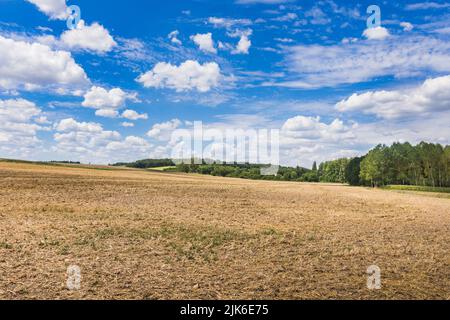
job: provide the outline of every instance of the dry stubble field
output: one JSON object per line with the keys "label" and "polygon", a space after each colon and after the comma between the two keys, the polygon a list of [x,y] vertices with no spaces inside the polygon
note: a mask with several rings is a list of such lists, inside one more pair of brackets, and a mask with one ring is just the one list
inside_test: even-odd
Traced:
{"label": "dry stubble field", "polygon": [[[450,200],[424,195],[407,194],[334,185],[321,185],[251,181],[203,176],[157,173],[129,170],[98,170],[0,162],[0,299],[285,299],[371,299],[450,299],[450,257]],[[77,291],[66,290],[66,270],[69,265],[79,265],[82,272],[81,290]],[[382,269],[382,290],[368,291],[366,269],[374,263]]]}

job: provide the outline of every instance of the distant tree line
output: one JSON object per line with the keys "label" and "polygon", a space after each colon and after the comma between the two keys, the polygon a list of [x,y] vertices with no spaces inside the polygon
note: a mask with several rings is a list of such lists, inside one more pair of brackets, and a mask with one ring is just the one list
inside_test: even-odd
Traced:
{"label": "distant tree line", "polygon": [[175,166],[175,163],[170,159],[143,159],[145,160],[134,161],[136,162],[127,163],[121,162],[113,164],[113,166],[123,166],[131,168],[147,169],[150,168],[164,167]]}
{"label": "distant tree line", "polygon": [[183,161],[186,163],[177,165],[170,159],[150,159],[142,160],[131,163],[118,163],[114,166],[124,166],[136,168],[174,167],[167,170],[188,173],[194,173],[217,176],[261,180],[339,183],[346,183],[356,186],[360,185],[378,187],[389,185],[408,185],[438,187],[450,187],[450,146],[422,142],[416,146],[406,143],[395,143],[391,146],[378,145],[365,156],[352,158],[343,158],[322,163],[318,167],[315,162],[311,170],[300,167],[280,167],[277,176],[261,176],[261,168],[268,165],[254,164],[229,164],[215,163],[211,161],[200,161],[201,164],[188,164],[195,161]]}
{"label": "distant tree line", "polygon": [[253,164],[228,164],[216,163],[208,164],[204,162],[201,164],[181,164],[176,167],[176,171],[187,173],[194,173],[217,176],[239,178],[257,180],[266,180],[289,181],[309,181],[308,175],[311,170],[300,167],[293,168],[289,167],[280,167],[277,176],[269,176],[261,175],[261,168],[268,166],[269,165]]}
{"label": "distant tree line", "polygon": [[50,161],[50,163],[63,164],[78,164],[78,165],[82,163],[78,161]]}
{"label": "distant tree line", "polygon": [[450,146],[444,146],[437,144],[423,142],[415,146],[408,143],[395,143],[391,146],[379,145],[374,148],[366,155],[362,157],[350,159],[340,159],[323,163],[319,168],[319,181],[326,182],[348,183],[352,185],[363,185],[377,187],[389,185],[410,185],[436,187],[450,187]]}
{"label": "distant tree line", "polygon": [[450,146],[422,142],[416,146],[406,143],[395,143],[391,146],[378,145],[365,156],[352,158],[343,158],[322,163],[318,167],[315,162],[311,170],[301,168],[281,167],[277,176],[260,176],[261,165],[214,164],[210,165],[177,165],[177,171],[212,175],[217,176],[272,180],[311,182],[346,183],[356,186],[360,185],[378,187],[389,185],[410,185],[436,187],[450,187]]}

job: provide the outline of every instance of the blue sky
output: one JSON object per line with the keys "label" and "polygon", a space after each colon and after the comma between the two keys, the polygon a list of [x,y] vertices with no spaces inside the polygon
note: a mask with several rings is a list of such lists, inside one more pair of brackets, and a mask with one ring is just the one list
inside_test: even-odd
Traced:
{"label": "blue sky", "polygon": [[[169,156],[174,143],[170,138],[170,131],[191,127],[193,121],[203,121],[204,125],[213,128],[281,129],[281,160],[283,164],[310,166],[312,162],[362,154],[377,144],[398,141],[420,142],[424,140],[449,144],[450,92],[450,4],[442,1],[382,1],[378,2],[250,0],[206,1],[128,1],[0,0],[0,157],[40,160],[79,160],[84,162],[103,163]],[[71,5],[80,6],[82,20],[75,31],[68,29],[66,8]],[[381,27],[367,29],[367,8],[374,4],[381,8]]]}

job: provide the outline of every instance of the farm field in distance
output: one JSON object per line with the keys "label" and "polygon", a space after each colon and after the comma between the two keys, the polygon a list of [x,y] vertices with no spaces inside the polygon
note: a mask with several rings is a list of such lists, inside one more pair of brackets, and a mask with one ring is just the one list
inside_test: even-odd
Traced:
{"label": "farm field in distance", "polygon": [[[0,162],[0,299],[450,299],[450,200],[427,194],[406,193],[329,184],[259,181],[111,168],[94,169],[7,162]],[[80,291],[71,291],[66,288],[66,272],[69,265],[80,266],[82,278]],[[368,290],[366,269],[374,264],[381,268],[382,290]]]}

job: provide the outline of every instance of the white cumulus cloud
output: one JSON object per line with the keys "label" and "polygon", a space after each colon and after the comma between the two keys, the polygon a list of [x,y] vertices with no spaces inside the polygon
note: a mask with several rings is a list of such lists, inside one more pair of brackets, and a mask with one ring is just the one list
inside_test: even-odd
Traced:
{"label": "white cumulus cloud", "polygon": [[122,113],[122,117],[127,119],[130,120],[136,121],[137,120],[146,120],[148,119],[148,115],[145,113],[144,114],[140,114],[137,112],[133,110],[126,110]]}
{"label": "white cumulus cloud", "polygon": [[85,25],[84,21],[81,19],[76,29],[68,30],[63,33],[60,40],[63,45],[71,49],[78,50],[84,50],[91,51],[102,54],[111,51],[117,44],[114,40],[107,29],[106,29],[101,25],[97,23],[93,23],[92,25]]}
{"label": "white cumulus cloud", "polygon": [[389,37],[390,35],[389,31],[385,28],[380,26],[379,27],[371,28],[366,29],[363,34],[367,39],[372,40],[383,40]]}
{"label": "white cumulus cloud", "polygon": [[354,94],[347,99],[343,100],[336,104],[337,111],[345,112],[361,112],[369,114],[373,114],[383,118],[390,119],[412,114],[416,114],[445,111],[450,111],[450,76],[445,76],[427,80],[420,86],[412,89],[408,89],[387,91],[371,91],[361,94]]}
{"label": "white cumulus cloud", "polygon": [[76,63],[69,52],[52,50],[49,46],[37,43],[30,43],[22,41],[18,41],[0,36],[0,88],[9,89],[26,89],[31,90],[49,86],[57,88],[62,87],[69,87],[73,89],[77,87],[83,87],[89,83],[87,76],[82,67]]}
{"label": "white cumulus cloud", "polygon": [[288,137],[294,138],[309,139],[309,140],[324,139],[336,141],[336,140],[346,138],[354,138],[350,131],[352,128],[345,125],[341,119],[336,119],[329,124],[323,123],[320,117],[315,117],[297,116],[287,120],[282,127],[283,134]]}
{"label": "white cumulus cloud", "polygon": [[216,54],[217,53],[217,49],[215,47],[214,41],[212,37],[212,33],[208,33],[204,34],[197,34],[190,37],[191,40],[198,46],[200,50],[204,52]]}
{"label": "white cumulus cloud", "polygon": [[96,109],[95,115],[99,117],[112,118],[116,118],[119,116],[119,112],[117,110],[111,109],[98,109],[97,111]]}
{"label": "white cumulus cloud", "polygon": [[134,136],[128,136],[123,139],[118,131],[105,130],[101,124],[93,122],[79,122],[71,117],[60,121],[55,127],[56,132],[53,136],[57,146],[54,146],[53,151],[62,158],[70,157],[71,159],[97,163],[110,163],[118,161],[131,161],[143,157],[149,157],[152,145],[142,138]]}
{"label": "white cumulus cloud", "polygon": [[174,30],[176,31],[172,31],[168,36],[168,39],[170,39],[172,43],[176,44],[177,45],[182,45],[181,39],[180,41],[178,38],[179,32],[178,30]]}
{"label": "white cumulus cloud", "polygon": [[[123,107],[127,100],[136,100],[136,95],[128,93],[119,88],[115,88],[108,90],[102,87],[97,86],[93,86],[84,96],[84,101],[82,102],[82,106],[96,109],[107,110],[115,110]],[[107,111],[101,111],[106,114]]]}
{"label": "white cumulus cloud", "polygon": [[213,88],[218,86],[221,78],[221,71],[219,65],[214,62],[202,64],[196,61],[191,60],[187,60],[179,66],[176,66],[169,63],[161,62],[156,64],[154,68],[138,77],[137,81],[148,88],[166,88],[173,89],[179,92],[192,90],[196,90],[200,92],[208,92]]}
{"label": "white cumulus cloud", "polygon": [[403,30],[408,32],[413,30],[414,28],[414,27],[411,23],[407,22],[402,22],[401,21],[400,26],[403,27]]}
{"label": "white cumulus cloud", "polygon": [[147,136],[162,141],[169,140],[172,132],[181,126],[182,122],[178,119],[169,120],[171,121],[156,124],[148,131]]}
{"label": "white cumulus cloud", "polygon": [[39,10],[48,16],[52,19],[64,20],[68,17],[67,13],[67,9],[66,0],[25,0],[37,6]]}
{"label": "white cumulus cloud", "polygon": [[251,39],[250,41],[249,37],[252,33],[252,30],[247,30],[245,31],[236,33],[240,38],[240,39],[236,47],[232,52],[232,54],[249,54],[249,50],[252,44]]}
{"label": "white cumulus cloud", "polygon": [[105,147],[109,151],[122,151],[127,150],[125,151],[129,152],[134,149],[143,149],[142,153],[143,152],[145,152],[151,145],[144,139],[139,137],[133,136],[129,136],[124,139],[124,141],[117,141],[111,142]]}
{"label": "white cumulus cloud", "polygon": [[55,129],[60,132],[69,132],[76,131],[94,133],[98,133],[103,131],[102,127],[100,124],[91,122],[78,122],[74,119],[72,118],[68,118],[63,120],[56,124]]}
{"label": "white cumulus cloud", "polygon": [[37,147],[39,140],[37,136],[37,132],[46,129],[40,125],[43,118],[41,109],[37,107],[35,103],[24,99],[18,99],[0,100],[0,151],[3,156],[17,157],[30,156],[33,149]]}
{"label": "white cumulus cloud", "polygon": [[237,49],[233,51],[233,53],[238,54],[247,54],[249,53],[249,49],[251,46],[251,42],[248,37],[244,36],[242,36],[236,48]]}
{"label": "white cumulus cloud", "polygon": [[121,126],[126,128],[129,127],[134,127],[135,125],[134,123],[130,122],[123,122],[122,121]]}

